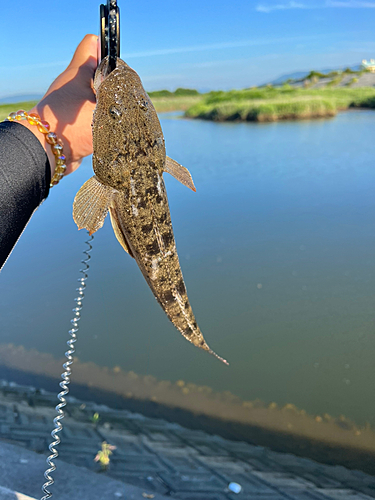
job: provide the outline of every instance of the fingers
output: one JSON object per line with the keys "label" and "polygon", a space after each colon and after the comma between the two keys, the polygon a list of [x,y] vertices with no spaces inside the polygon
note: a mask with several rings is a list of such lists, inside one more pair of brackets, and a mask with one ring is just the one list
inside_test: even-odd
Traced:
{"label": "fingers", "polygon": [[97,58],[97,48],[98,38],[96,35],[88,34],[83,39],[78,46],[69,65],[72,68],[74,68],[87,65],[90,69],[90,70],[95,71],[98,63]]}

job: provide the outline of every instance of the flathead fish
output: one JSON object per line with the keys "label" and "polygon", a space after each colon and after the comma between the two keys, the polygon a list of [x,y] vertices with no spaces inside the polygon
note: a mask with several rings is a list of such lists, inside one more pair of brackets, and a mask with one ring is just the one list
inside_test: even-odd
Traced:
{"label": "flathead fish", "polygon": [[209,348],[197,324],[189,302],[176,250],[163,174],[167,172],[195,192],[193,181],[188,170],[166,155],[165,143],[159,119],[150,99],[143,87],[138,74],[119,58],[116,68],[107,75],[108,60],[104,58],[96,71],[94,81],[97,103],[93,118],[93,168],[95,175],[84,184],[76,195],[73,206],[73,217],[79,229],[85,228],[92,234],[102,226],[109,210],[114,233],[125,251],[134,258],[154,295],[174,325],[188,341],[214,355],[227,364],[226,360],[220,357]]}

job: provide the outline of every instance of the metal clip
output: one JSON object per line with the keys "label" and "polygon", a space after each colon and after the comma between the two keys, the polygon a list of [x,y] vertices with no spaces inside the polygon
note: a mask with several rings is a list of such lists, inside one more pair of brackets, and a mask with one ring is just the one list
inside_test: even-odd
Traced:
{"label": "metal clip", "polygon": [[120,57],[120,17],[119,8],[117,5],[117,0],[107,0],[107,5],[101,4],[100,7],[100,26],[99,49],[98,58],[99,62],[107,56],[108,56],[108,74],[116,68],[117,61],[117,57]]}

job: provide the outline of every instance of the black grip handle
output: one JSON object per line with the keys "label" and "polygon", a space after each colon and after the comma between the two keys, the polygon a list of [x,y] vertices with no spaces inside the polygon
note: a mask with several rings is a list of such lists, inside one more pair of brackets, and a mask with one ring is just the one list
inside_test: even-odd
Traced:
{"label": "black grip handle", "polygon": [[119,9],[117,5],[117,0],[107,0],[107,5],[101,4],[100,7],[100,20],[99,63],[104,57],[108,56],[108,73],[112,71],[116,68],[117,59],[120,55],[120,16]]}

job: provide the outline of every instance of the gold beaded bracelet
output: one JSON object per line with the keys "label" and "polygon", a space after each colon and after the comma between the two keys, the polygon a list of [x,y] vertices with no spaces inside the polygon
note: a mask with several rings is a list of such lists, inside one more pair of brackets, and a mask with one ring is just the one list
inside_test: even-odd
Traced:
{"label": "gold beaded bracelet", "polygon": [[6,120],[13,121],[19,121],[23,119],[26,119],[30,125],[36,125],[39,131],[45,135],[46,142],[51,145],[51,149],[55,157],[56,165],[55,171],[50,183],[50,187],[57,185],[63,176],[66,170],[66,158],[63,152],[63,142],[57,137],[55,133],[50,132],[50,124],[46,121],[42,120],[37,113],[28,113],[23,110],[18,110],[20,111],[10,113]]}

